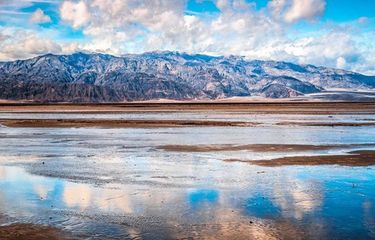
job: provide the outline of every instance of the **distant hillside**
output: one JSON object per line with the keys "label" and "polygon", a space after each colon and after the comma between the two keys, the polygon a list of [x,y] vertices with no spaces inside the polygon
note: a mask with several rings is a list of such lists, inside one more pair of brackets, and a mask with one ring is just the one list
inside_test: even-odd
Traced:
{"label": "distant hillside", "polygon": [[308,65],[298,65],[290,63],[272,61],[246,60],[242,57],[215,57],[204,55],[190,55],[185,53],[171,52],[151,52],[137,55],[127,55],[120,57],[103,54],[96,54],[77,53],[70,55],[55,55],[49,54],[26,60],[0,63],[0,99],[23,100],[31,100],[47,102],[112,102],[157,99],[161,98],[182,100],[189,99],[213,99],[240,96],[259,96],[273,98],[285,98],[320,92],[326,89],[338,88],[356,90],[371,90],[375,88],[375,76],[367,76],[347,71]]}

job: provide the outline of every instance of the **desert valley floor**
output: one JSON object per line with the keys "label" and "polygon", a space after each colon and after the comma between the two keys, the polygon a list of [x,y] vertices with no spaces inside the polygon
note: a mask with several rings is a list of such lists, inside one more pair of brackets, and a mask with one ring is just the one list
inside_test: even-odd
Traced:
{"label": "desert valley floor", "polygon": [[366,239],[375,237],[375,103],[314,102],[230,103],[195,103],[66,104],[0,103],[0,239],[198,239]]}

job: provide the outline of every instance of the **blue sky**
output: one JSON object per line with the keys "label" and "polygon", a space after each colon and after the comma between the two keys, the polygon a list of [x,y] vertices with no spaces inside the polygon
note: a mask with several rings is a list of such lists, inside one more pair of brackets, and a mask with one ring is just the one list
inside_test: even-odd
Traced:
{"label": "blue sky", "polygon": [[168,50],[217,55],[240,55],[250,59],[268,59],[296,62],[302,64],[314,64],[357,71],[368,74],[375,74],[375,0],[191,0],[41,0],[0,0],[0,61],[28,58],[47,53],[66,54],[78,51],[102,52],[117,55],[159,50]]}
{"label": "blue sky", "polygon": [[327,5],[323,20],[342,22],[349,21],[353,21],[361,17],[375,18],[375,1],[371,0],[327,0]]}

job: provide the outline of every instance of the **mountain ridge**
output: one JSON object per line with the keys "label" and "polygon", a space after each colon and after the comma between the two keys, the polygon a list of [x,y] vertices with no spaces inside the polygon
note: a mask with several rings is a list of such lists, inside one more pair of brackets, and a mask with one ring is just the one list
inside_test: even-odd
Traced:
{"label": "mountain ridge", "polygon": [[280,61],[248,60],[240,56],[212,56],[201,54],[190,54],[178,52],[159,51],[140,54],[128,54],[121,56],[115,56],[108,54],[79,52],[67,55],[46,54],[29,59],[6,62],[0,62],[0,98],[14,100],[29,100],[47,102],[115,102],[148,100],[164,98],[178,100],[212,99],[247,96],[258,96],[272,98],[286,98],[321,92],[327,89],[337,88],[359,90],[373,90],[375,86],[375,76],[369,76],[349,71],[315,66],[310,64],[302,65]]}

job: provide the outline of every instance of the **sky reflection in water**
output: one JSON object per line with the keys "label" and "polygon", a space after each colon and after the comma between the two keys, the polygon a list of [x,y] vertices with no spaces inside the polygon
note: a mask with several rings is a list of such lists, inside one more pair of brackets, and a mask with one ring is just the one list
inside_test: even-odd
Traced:
{"label": "sky reflection in water", "polygon": [[144,129],[22,129],[0,128],[0,222],[5,223],[16,221],[48,224],[62,228],[83,236],[93,234],[99,237],[140,237],[147,238],[232,236],[240,232],[248,236],[266,238],[278,237],[295,238],[311,237],[318,238],[375,238],[375,167],[305,166],[267,168],[254,166],[243,163],[228,163],[221,160],[231,157],[248,158],[283,156],[287,153],[222,152],[218,153],[178,153],[155,150],[155,146],[163,144],[264,143],[336,144],[353,143],[370,143],[374,140],[375,127],[341,127],[336,128],[314,127],[267,127],[257,128],[190,128]]}
{"label": "sky reflection in water", "polygon": [[[142,186],[93,186],[88,184],[74,183],[59,179],[31,175],[18,167],[0,167],[0,187],[1,191],[0,204],[1,212],[11,217],[34,222],[54,225],[65,228],[79,223],[87,226],[91,224],[97,226],[108,220],[122,222],[130,219],[130,226],[137,228],[137,224],[131,223],[135,218],[143,218],[142,226],[154,221],[160,221],[164,223],[169,220],[178,224],[190,224],[232,221],[237,221],[244,218],[251,220],[268,221],[276,225],[278,221],[285,221],[297,228],[302,228],[305,235],[314,229],[319,232],[313,232],[315,237],[336,236],[340,238],[353,237],[361,238],[374,237],[375,223],[375,180],[375,168],[359,168],[317,167],[306,173],[303,168],[282,169],[284,177],[263,176],[270,182],[266,185],[262,184],[258,186],[250,183],[248,188],[240,189],[152,189]],[[120,232],[111,230],[111,222],[102,234],[124,234]],[[160,225],[158,231],[168,226]],[[222,214],[230,211],[236,214]],[[72,230],[80,231],[73,226]],[[75,223],[69,218],[74,217]],[[90,230],[96,231],[96,227]]]}

